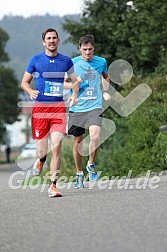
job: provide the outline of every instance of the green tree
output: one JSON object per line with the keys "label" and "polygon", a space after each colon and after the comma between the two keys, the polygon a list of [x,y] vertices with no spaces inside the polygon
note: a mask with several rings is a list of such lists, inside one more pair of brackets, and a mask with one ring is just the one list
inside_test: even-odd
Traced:
{"label": "green tree", "polygon": [[167,34],[167,22],[166,18],[167,12],[167,7],[166,3],[158,0],[142,0],[144,1],[136,0],[132,1],[122,0],[105,0],[103,1],[99,0],[91,1],[87,0],[85,4],[83,12],[79,22],[71,19],[66,19],[63,28],[70,33],[69,40],[77,45],[80,36],[87,33],[91,33],[95,36],[96,46],[96,54],[106,58],[109,64],[119,58],[124,59],[131,63],[136,73],[147,74],[153,72],[157,69],[165,68],[167,62],[165,61],[167,54],[166,48]]}
{"label": "green tree", "polygon": [[118,39],[120,38],[119,31],[119,27],[122,23],[126,14],[127,8],[129,8],[125,0],[105,0],[103,1],[97,0],[93,1],[85,1],[84,10],[79,21],[67,18],[63,25],[64,29],[69,32],[70,35],[68,41],[75,43],[73,44],[78,44],[78,38],[84,34],[93,34],[95,38],[96,46],[96,54],[106,58],[109,64],[116,58],[116,54],[118,45],[118,40],[120,44],[126,42]]}
{"label": "green tree", "polygon": [[[167,12],[167,6],[165,2],[157,0],[142,0],[144,1],[137,0],[133,0],[133,4],[132,4],[130,9],[127,13],[125,21],[125,27],[126,29],[124,34],[122,29],[122,33],[124,36],[124,40],[127,36],[130,45],[129,50],[125,50],[125,56],[130,55],[130,59],[132,63],[133,68],[139,72],[147,74],[154,71],[161,66],[162,62],[164,63],[164,58],[166,58],[167,53],[166,49],[167,33],[166,34],[167,26],[167,22],[166,18]],[[118,55],[121,56],[122,52],[118,49]]]}
{"label": "green tree", "polygon": [[13,70],[4,66],[4,63],[9,61],[8,55],[7,54],[4,49],[5,45],[9,38],[8,34],[4,31],[5,30],[0,29],[0,99],[1,103],[0,110],[0,142],[2,143],[6,128],[5,125],[14,123],[18,118],[19,112],[19,110],[17,106],[19,89],[18,84],[18,82],[16,78]]}

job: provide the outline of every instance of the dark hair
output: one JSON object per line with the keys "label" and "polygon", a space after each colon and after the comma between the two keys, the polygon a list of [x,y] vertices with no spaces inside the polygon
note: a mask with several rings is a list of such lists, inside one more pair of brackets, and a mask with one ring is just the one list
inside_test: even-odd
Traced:
{"label": "dark hair", "polygon": [[57,36],[57,38],[58,36],[59,38],[58,33],[55,29],[51,28],[49,28],[45,30],[42,34],[42,39],[44,42],[46,34],[49,32],[55,32]]}
{"label": "dark hair", "polygon": [[93,47],[95,43],[94,38],[94,36],[89,34],[87,35],[83,35],[81,38],[80,36],[79,43],[80,48],[82,44],[88,44],[89,43],[93,45]]}

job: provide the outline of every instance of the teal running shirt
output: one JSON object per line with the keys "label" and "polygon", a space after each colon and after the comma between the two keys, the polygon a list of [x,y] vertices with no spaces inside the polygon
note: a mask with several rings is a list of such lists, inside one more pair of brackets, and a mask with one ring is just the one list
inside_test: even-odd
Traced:
{"label": "teal running shirt", "polygon": [[102,108],[102,102],[101,81],[101,74],[106,74],[108,71],[107,63],[105,59],[101,57],[95,56],[94,55],[92,61],[87,61],[83,60],[81,56],[79,56],[72,59],[74,66],[74,70],[76,73],[77,77],[80,76],[80,77],[83,81],[80,85],[80,89],[78,93],[78,103],[74,106],[70,108],[71,113],[72,112],[85,112],[90,111],[97,108]]}

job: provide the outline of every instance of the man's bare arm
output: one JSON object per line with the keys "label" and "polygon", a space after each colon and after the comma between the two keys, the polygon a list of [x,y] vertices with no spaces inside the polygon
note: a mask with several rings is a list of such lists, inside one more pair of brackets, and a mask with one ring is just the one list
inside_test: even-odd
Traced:
{"label": "man's bare arm", "polygon": [[110,79],[108,75],[108,73],[106,73],[102,75],[102,83],[103,91],[102,89],[103,93],[103,96],[104,100],[108,101],[111,100],[111,95],[110,97],[109,91]]}
{"label": "man's bare arm", "polygon": [[69,78],[70,78],[72,87],[71,88],[73,92],[72,91],[72,95],[73,96],[69,97],[68,102],[71,101],[70,107],[75,106],[78,101],[77,97],[79,89],[79,83],[77,78],[75,72],[71,74],[70,73]]}
{"label": "man's bare arm", "polygon": [[35,90],[31,88],[30,83],[33,77],[32,75],[27,72],[25,72],[22,79],[21,84],[21,88],[29,94],[30,98],[31,99],[35,99],[38,95],[39,91]]}

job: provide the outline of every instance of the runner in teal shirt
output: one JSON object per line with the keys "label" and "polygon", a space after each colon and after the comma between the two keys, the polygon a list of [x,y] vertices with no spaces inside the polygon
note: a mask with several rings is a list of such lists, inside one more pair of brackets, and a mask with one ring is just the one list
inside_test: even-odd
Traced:
{"label": "runner in teal shirt", "polygon": [[[74,66],[75,71],[80,85],[80,89],[78,95],[78,103],[73,107],[69,108],[69,113],[68,134],[74,135],[73,155],[77,173],[76,178],[75,188],[80,188],[84,187],[84,177],[82,169],[82,145],[83,135],[86,128],[89,130],[90,141],[89,146],[89,159],[86,168],[89,173],[89,180],[96,181],[99,177],[96,171],[95,164],[94,165],[97,149],[99,145],[102,122],[102,96],[106,101],[111,99],[111,98],[108,92],[109,84],[109,79],[108,74],[107,63],[105,59],[94,55],[94,37],[91,35],[83,35],[79,40],[79,48],[81,52],[81,56],[76,57],[72,59]],[[65,86],[68,87],[68,83],[69,79],[65,77]],[[101,91],[101,85],[102,84],[103,88]]]}

